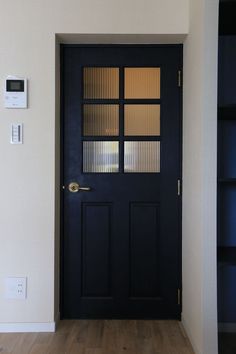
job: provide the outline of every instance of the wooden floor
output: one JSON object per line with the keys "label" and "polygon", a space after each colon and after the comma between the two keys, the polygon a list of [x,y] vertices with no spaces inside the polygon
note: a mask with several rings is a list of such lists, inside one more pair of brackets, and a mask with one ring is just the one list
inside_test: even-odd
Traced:
{"label": "wooden floor", "polygon": [[0,334],[0,354],[93,354],[189,354],[193,354],[189,341],[181,330],[178,322],[174,321],[132,320],[78,320],[74,321],[61,321],[59,325],[56,333],[42,333],[4,334]]}

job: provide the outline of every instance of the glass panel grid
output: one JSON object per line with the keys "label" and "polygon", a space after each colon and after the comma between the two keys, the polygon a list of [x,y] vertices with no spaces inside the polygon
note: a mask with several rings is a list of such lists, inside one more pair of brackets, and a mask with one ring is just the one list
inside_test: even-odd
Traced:
{"label": "glass panel grid", "polygon": [[160,141],[125,141],[124,146],[124,172],[127,173],[145,172],[154,173],[160,172]]}
{"label": "glass panel grid", "polygon": [[119,172],[119,141],[112,142],[114,141],[84,141],[83,144],[83,172],[102,173],[106,173]]}
{"label": "glass panel grid", "polygon": [[115,136],[119,135],[119,105],[97,105],[99,104],[94,105],[84,105],[83,110],[83,130],[84,136]]}
{"label": "glass panel grid", "polygon": [[83,69],[84,89],[84,99],[119,99],[119,68],[90,67],[86,67]]}
{"label": "glass panel grid", "polygon": [[125,99],[160,99],[160,68],[124,68],[125,76]]}
{"label": "glass panel grid", "polygon": [[125,105],[124,108],[125,132],[126,136],[160,136],[160,105],[151,105],[135,104],[133,105]]}

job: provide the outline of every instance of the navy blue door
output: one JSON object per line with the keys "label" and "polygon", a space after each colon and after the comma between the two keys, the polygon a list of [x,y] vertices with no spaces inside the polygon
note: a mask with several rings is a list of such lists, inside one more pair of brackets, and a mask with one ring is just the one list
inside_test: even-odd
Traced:
{"label": "navy blue door", "polygon": [[61,314],[65,318],[179,318],[181,310],[180,300],[181,278],[181,241],[180,228],[181,206],[177,180],[181,180],[181,103],[180,72],[182,65],[182,46],[127,46],[62,46],[62,111],[63,133],[63,231],[62,244]]}

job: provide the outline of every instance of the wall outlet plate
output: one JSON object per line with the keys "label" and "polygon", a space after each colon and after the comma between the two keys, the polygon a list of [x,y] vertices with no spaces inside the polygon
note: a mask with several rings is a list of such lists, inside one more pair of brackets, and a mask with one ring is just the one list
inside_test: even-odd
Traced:
{"label": "wall outlet plate", "polygon": [[8,299],[26,299],[27,277],[7,277],[5,280],[5,298]]}

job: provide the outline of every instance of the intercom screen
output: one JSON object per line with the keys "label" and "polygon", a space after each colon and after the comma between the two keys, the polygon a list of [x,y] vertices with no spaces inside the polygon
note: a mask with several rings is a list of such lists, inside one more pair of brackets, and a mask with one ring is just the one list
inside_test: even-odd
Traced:
{"label": "intercom screen", "polygon": [[7,91],[10,92],[23,92],[24,90],[24,80],[7,80]]}

